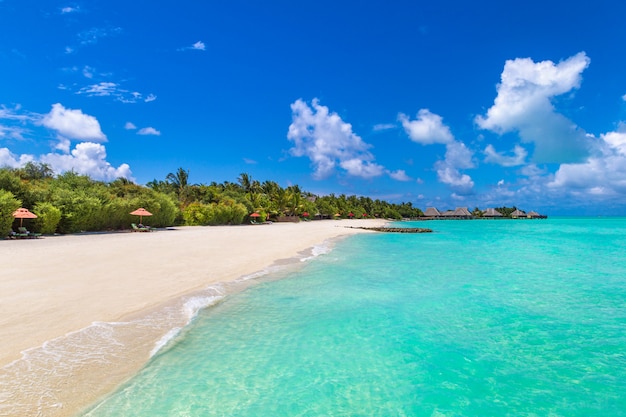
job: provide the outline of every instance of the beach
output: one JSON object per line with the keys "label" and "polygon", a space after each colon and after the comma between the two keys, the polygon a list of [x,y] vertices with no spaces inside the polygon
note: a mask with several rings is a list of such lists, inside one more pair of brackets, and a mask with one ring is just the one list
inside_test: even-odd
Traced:
{"label": "beach", "polygon": [[20,241],[0,241],[0,252],[4,261],[0,277],[2,300],[0,312],[0,415],[71,416],[134,374],[150,357],[159,341],[166,340],[169,332],[186,324],[190,316],[186,309],[207,306],[225,295],[224,284],[257,274],[283,261],[310,256],[312,248],[344,236],[370,232],[345,226],[380,226],[383,220],[342,220],[243,226],[195,227],[178,227],[153,233],[116,233],[73,235]]}

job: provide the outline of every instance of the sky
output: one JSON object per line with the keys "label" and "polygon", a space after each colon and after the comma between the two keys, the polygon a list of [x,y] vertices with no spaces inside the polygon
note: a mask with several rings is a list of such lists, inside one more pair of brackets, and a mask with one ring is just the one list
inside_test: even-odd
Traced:
{"label": "sky", "polygon": [[626,215],[626,24],[626,3],[618,1],[539,1],[348,1],[240,1],[0,0],[0,166],[19,167],[30,161],[48,163],[57,174],[70,170],[107,182],[122,176],[142,185],[182,168],[189,171],[190,183],[235,182],[242,172],[259,181],[273,180],[284,187],[295,184],[315,194],[357,195],[394,202],[410,202],[418,208],[492,207],[513,206],[550,215]]}

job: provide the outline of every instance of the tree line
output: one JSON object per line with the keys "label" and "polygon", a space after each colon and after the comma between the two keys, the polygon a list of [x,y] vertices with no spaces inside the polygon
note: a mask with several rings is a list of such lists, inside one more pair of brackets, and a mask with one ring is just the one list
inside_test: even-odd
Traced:
{"label": "tree line", "polygon": [[304,218],[357,218],[370,217],[395,219],[419,217],[423,213],[410,203],[394,204],[385,201],[363,197],[330,194],[326,196],[318,196],[302,190],[298,185],[283,187],[273,181],[259,182],[246,173],[242,173],[235,182],[193,184],[189,183],[189,171],[182,168],[168,175],[162,180],[154,180],[143,186],[123,178],[108,182],[98,181],[71,171],[56,176],[47,164],[30,162],[21,168],[0,168],[0,233],[5,236],[20,223],[11,216],[18,207],[26,207],[39,217],[28,221],[30,231],[47,234],[128,229],[138,219],[128,213],[142,206],[154,215],[143,220],[153,227],[184,225],[234,225],[249,222],[251,213],[258,213],[258,221]]}

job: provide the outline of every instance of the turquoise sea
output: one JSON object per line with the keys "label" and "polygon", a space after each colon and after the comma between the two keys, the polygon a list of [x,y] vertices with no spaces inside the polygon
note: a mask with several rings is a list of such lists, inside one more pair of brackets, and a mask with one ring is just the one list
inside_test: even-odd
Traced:
{"label": "turquoise sea", "polygon": [[291,270],[275,273],[264,281],[201,312],[189,327],[162,349],[138,375],[82,415],[91,417],[118,416],[152,417],[157,416],[437,416],[626,416],[626,218],[552,218],[545,220],[487,220],[405,223],[401,226],[431,227],[433,234],[362,234],[340,241],[330,251]]}

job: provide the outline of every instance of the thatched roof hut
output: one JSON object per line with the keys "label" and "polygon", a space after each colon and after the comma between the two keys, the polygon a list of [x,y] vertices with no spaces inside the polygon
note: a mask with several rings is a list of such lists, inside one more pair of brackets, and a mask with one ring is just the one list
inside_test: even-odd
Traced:
{"label": "thatched roof hut", "polygon": [[428,207],[426,211],[424,212],[424,216],[429,217],[440,217],[441,215],[441,213],[436,208],[432,207]]}
{"label": "thatched roof hut", "polygon": [[503,217],[502,213],[501,213],[493,208],[487,208],[483,213],[483,217]]}
{"label": "thatched roof hut", "polygon": [[524,211],[517,209],[510,214],[511,218],[515,218],[526,217],[526,213]]}
{"label": "thatched roof hut", "polygon": [[470,218],[473,216],[472,215],[467,208],[468,207],[457,207],[454,211],[453,213],[454,217],[461,218]]}
{"label": "thatched roof hut", "polygon": [[540,214],[535,211],[530,211],[527,215],[528,218],[539,219],[544,219],[548,217],[545,215]]}

